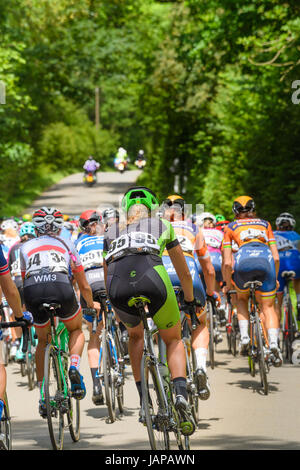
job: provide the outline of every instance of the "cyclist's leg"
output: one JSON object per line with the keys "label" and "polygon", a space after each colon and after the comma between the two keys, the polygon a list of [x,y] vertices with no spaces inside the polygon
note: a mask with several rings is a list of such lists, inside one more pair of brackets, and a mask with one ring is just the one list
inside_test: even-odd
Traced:
{"label": "cyclist's leg", "polygon": [[[0,364],[0,420],[1,420],[4,404],[4,400],[6,389],[6,370],[4,365],[2,361]],[[0,348],[2,348],[1,342],[0,344]],[[1,359],[1,352],[0,354],[0,361]]]}

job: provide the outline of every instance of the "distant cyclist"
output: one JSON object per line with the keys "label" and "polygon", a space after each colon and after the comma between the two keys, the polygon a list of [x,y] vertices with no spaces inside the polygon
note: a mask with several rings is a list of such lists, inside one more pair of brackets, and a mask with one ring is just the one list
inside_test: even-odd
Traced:
{"label": "distant cyclist", "polygon": [[102,213],[102,217],[103,223],[105,224],[105,228],[106,230],[109,226],[119,222],[120,217],[119,212],[117,209],[113,208],[106,208]]}
{"label": "distant cyclist", "polygon": [[[129,352],[133,374],[142,405],[141,376],[141,363],[144,341],[143,326],[137,307],[128,305],[129,299],[140,295],[147,297],[150,301],[148,305],[149,314],[157,326],[167,349],[168,364],[173,382],[176,396],[175,406],[179,413],[181,422],[189,423],[189,428],[185,433],[192,434],[195,429],[195,424],[188,401],[186,377],[186,368],[184,347],[181,338],[180,314],[175,294],[169,277],[165,269],[161,259],[163,251],[167,249],[176,270],[184,292],[185,301],[189,308],[195,310],[192,278],[173,228],[171,224],[165,220],[154,217],[153,213],[159,205],[156,195],[149,189],[145,187],[135,187],[128,190],[123,197],[122,208],[128,218],[124,224],[115,224],[109,227],[104,236],[104,266],[107,290],[112,307],[122,322],[127,326],[129,334]],[[143,420],[143,409],[139,415]]]}
{"label": "distant cyclist", "polygon": [[[104,226],[102,223],[101,217],[94,209],[84,211],[80,216],[79,224],[83,234],[75,243],[76,248],[80,256],[81,261],[84,268],[86,277],[94,295],[98,291],[105,290],[103,267],[103,238]],[[88,346],[88,360],[91,372],[93,384],[93,394],[92,399],[95,405],[102,405],[104,401],[101,383],[98,374],[98,366],[100,346],[99,336],[103,326],[103,320],[100,314],[100,305],[94,302],[94,306],[97,310],[98,326],[95,334],[92,331],[92,327],[93,317],[85,314],[83,318],[87,321],[90,336]],[[81,294],[80,301],[82,308],[86,308],[87,303]]]}
{"label": "distant cyclist", "polygon": [[[257,289],[257,295],[258,301],[265,318],[265,322],[268,333],[269,344],[273,357],[275,366],[280,366],[282,362],[282,356],[278,345],[279,327],[280,327],[274,304],[276,289],[276,279],[279,267],[279,257],[273,232],[269,222],[256,216],[254,200],[248,196],[240,196],[233,202],[233,211],[235,215],[235,220],[229,224],[225,230],[223,247],[224,263],[224,272],[226,285],[224,289],[225,294],[231,287],[231,279],[237,288],[237,305],[239,325],[241,337],[241,354],[247,354],[250,341],[248,332],[249,326],[249,312],[248,307],[249,289],[245,289],[244,284],[249,281],[257,280],[262,282],[262,286]],[[236,242],[239,248],[235,260],[233,277],[232,273],[232,241]]]}
{"label": "distant cyclist", "polygon": [[[61,305],[58,314],[60,320],[64,322],[69,334],[69,341],[70,363],[69,375],[72,391],[81,392],[81,398],[85,397],[86,391],[82,376],[79,371],[82,352],[84,347],[85,339],[82,329],[82,314],[70,279],[71,271],[89,308],[93,308],[93,301],[91,288],[87,282],[79,255],[71,241],[66,242],[59,237],[64,222],[62,213],[54,208],[42,207],[33,214],[33,222],[36,228],[37,238],[31,239],[22,245],[20,255],[22,277],[24,281],[24,297],[26,308],[33,314],[35,327],[38,338],[38,344],[36,352],[36,362],[37,378],[40,389],[42,384],[44,369],[44,355],[50,329],[50,320],[47,312],[43,311],[42,304],[54,302]],[[44,417],[45,411],[45,403],[40,399],[40,412]]]}
{"label": "distant cyclist", "polygon": [[283,271],[295,271],[295,277],[293,283],[297,298],[297,308],[298,320],[300,320],[300,235],[294,229],[296,225],[296,222],[292,214],[284,212],[279,215],[276,220],[276,231],[274,232],[280,259],[280,266],[278,276],[278,280],[280,285],[277,292],[277,296],[279,304],[279,308],[281,308],[283,296],[283,292],[286,281],[281,275]]}

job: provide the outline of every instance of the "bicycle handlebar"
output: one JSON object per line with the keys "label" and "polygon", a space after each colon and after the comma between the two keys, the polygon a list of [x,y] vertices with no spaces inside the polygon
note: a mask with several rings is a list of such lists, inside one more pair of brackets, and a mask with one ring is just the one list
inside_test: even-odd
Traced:
{"label": "bicycle handlebar", "polygon": [[22,351],[24,354],[26,353],[28,348],[29,334],[29,330],[30,324],[29,326],[27,322],[20,320],[21,321],[7,322],[0,322],[0,329],[5,328],[17,327],[21,327],[22,328],[23,336],[23,342]]}

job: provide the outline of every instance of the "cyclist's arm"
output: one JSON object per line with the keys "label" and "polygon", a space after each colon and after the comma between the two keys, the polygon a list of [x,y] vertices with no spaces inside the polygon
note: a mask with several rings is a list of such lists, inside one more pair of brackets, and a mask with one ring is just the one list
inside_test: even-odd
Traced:
{"label": "cyclist's arm", "polygon": [[280,262],[279,259],[279,255],[276,243],[276,240],[270,224],[269,222],[268,224],[268,230],[267,228],[268,234],[268,239],[269,247],[273,256],[273,257],[275,264],[276,273],[276,277],[278,277],[279,267]]}
{"label": "cyclist's arm", "polygon": [[208,249],[202,232],[199,228],[199,231],[196,237],[195,246],[195,250],[200,264],[202,268],[205,281],[206,285],[206,290],[208,295],[213,295],[215,288],[215,271],[209,255]]}
{"label": "cyclist's arm", "polygon": [[92,291],[90,286],[87,281],[85,274],[86,273],[83,270],[79,271],[73,271],[73,275],[75,280],[76,281],[80,291],[86,302],[88,308],[94,308]]}
{"label": "cyclist's arm", "polygon": [[14,314],[16,319],[22,317],[23,313],[20,296],[17,288],[11,277],[10,273],[9,272],[6,274],[4,274],[0,276],[0,285],[3,291],[4,295]]}
{"label": "cyclist's arm", "polygon": [[179,244],[169,249],[168,250],[168,254],[175,269],[181,284],[183,290],[185,299],[188,303],[194,300],[193,285],[192,277],[186,262],[181,246]]}

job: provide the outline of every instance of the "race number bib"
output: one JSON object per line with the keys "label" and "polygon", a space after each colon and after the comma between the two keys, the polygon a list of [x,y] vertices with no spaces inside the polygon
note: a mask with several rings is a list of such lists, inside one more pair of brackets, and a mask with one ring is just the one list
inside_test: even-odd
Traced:
{"label": "race number bib", "polygon": [[275,235],[275,238],[278,251],[294,249],[292,242],[284,237],[277,235]]}
{"label": "race number bib", "polygon": [[84,269],[86,269],[97,266],[102,266],[103,264],[103,260],[102,251],[100,250],[92,250],[87,253],[84,254],[80,254],[80,258]]}
{"label": "race number bib", "polygon": [[266,242],[268,242],[268,239],[266,233],[262,230],[250,228],[249,229],[243,230],[240,234],[240,238],[242,242],[248,241],[254,239],[261,239],[265,241]]}
{"label": "race number bib", "polygon": [[51,272],[64,272],[68,273],[68,268],[66,260],[63,255],[54,250],[45,251],[36,253],[29,257],[26,273],[27,274],[41,270],[43,268],[47,268]]}
{"label": "race number bib", "polygon": [[151,233],[137,232],[132,232],[127,234],[122,235],[115,240],[111,243],[110,248],[105,258],[106,260],[110,260],[112,257],[116,258],[122,255],[127,251],[134,251],[138,253],[157,252],[158,255],[160,252],[160,248],[155,237]]}
{"label": "race number bib", "polygon": [[187,237],[182,235],[177,235],[177,237],[183,251],[186,252],[193,252],[194,248],[192,241]]}

